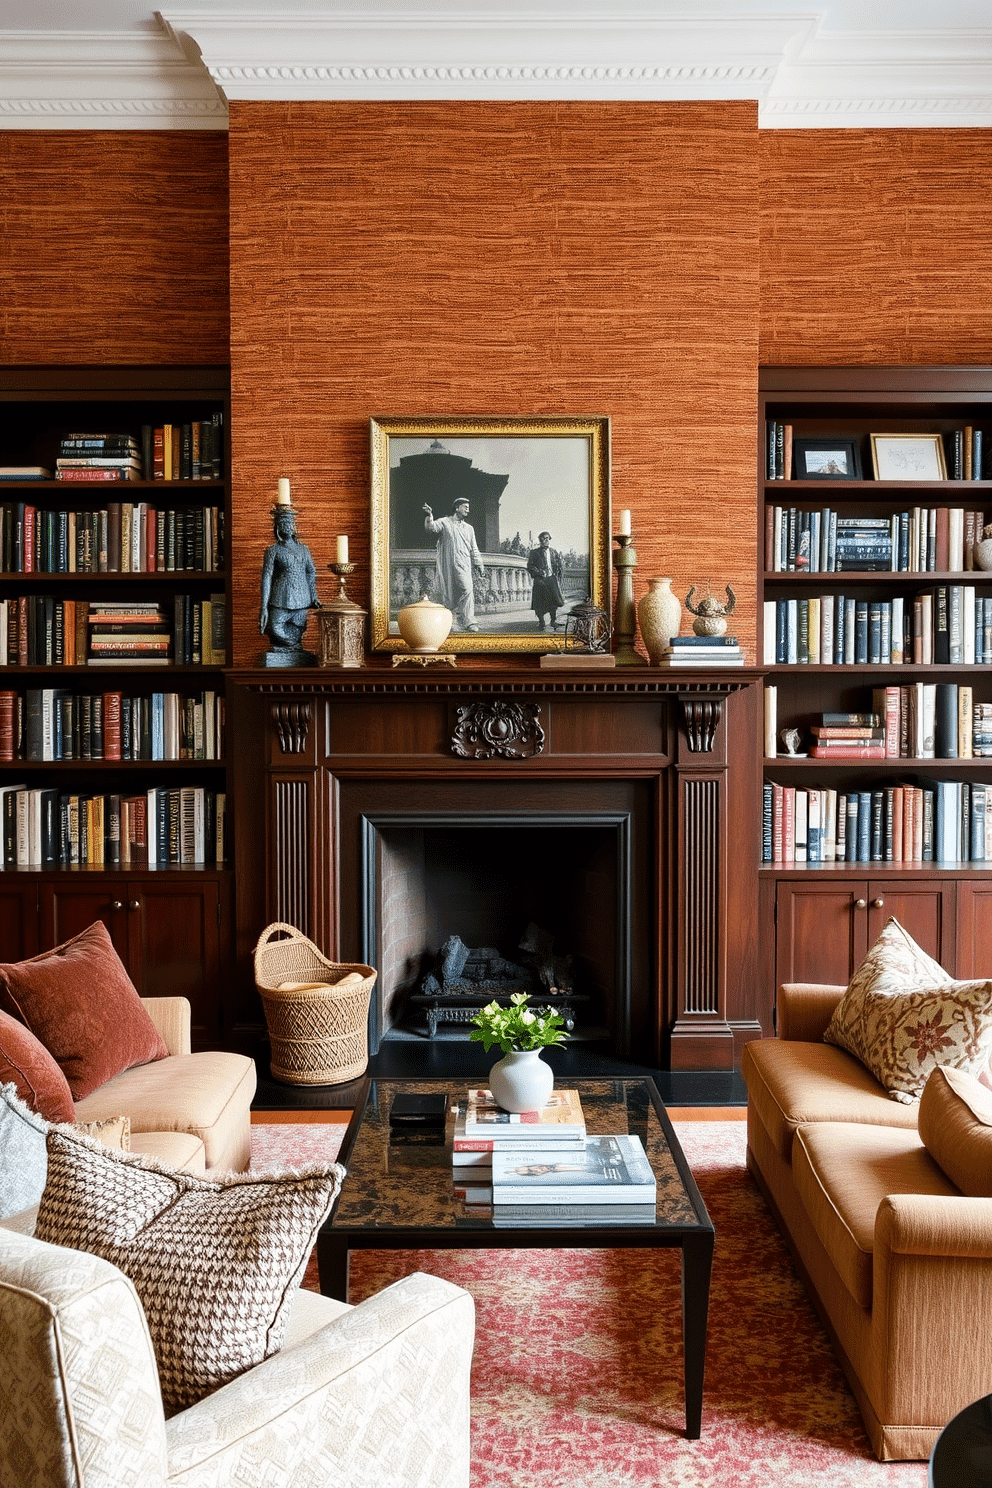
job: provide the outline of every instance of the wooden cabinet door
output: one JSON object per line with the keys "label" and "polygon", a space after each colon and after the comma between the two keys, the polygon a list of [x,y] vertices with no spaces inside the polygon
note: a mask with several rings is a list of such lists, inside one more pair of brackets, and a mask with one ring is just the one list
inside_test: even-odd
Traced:
{"label": "wooden cabinet door", "polygon": [[962,978],[992,978],[992,881],[962,880],[957,887],[957,977]]}
{"label": "wooden cabinet door", "polygon": [[43,881],[40,886],[40,928],[42,948],[50,948],[76,935],[98,920],[102,920],[109,932],[114,946],[134,980],[134,970],[128,961],[127,886],[125,881],[98,875],[87,875],[78,879]]}
{"label": "wooden cabinet door", "polygon": [[955,918],[956,882],[952,880],[940,881],[928,879],[904,882],[887,881],[869,882],[867,944],[872,945],[889,917],[894,916],[920,947],[938,962],[952,977],[956,975],[957,955],[954,930]]}
{"label": "wooden cabinet door", "polygon": [[865,912],[868,884],[857,880],[807,881],[786,880],[778,883],[776,925],[776,981],[778,985],[789,981],[846,985],[853,969],[863,957],[867,948],[867,918]]}
{"label": "wooden cabinet door", "polygon": [[152,874],[128,882],[128,945],[132,976],[143,996],[185,996],[190,1002],[192,1010],[192,1038],[194,1047],[216,1047],[220,1021],[221,987],[221,909],[220,884],[216,878],[191,875]]}
{"label": "wooden cabinet door", "polygon": [[5,879],[0,890],[0,962],[16,962],[37,954],[41,947],[39,934],[38,886],[36,881],[26,880],[18,881],[12,876],[9,881]]}

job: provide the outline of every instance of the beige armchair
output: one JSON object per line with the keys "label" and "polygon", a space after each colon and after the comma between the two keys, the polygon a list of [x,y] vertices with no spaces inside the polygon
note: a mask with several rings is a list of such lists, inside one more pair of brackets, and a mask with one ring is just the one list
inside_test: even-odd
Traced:
{"label": "beige armchair", "polygon": [[282,1350],[189,1409],[165,1419],[147,1321],[132,1284],[114,1265],[93,1255],[52,1245],[0,1227],[0,1399],[0,1483],[26,1488],[246,1488],[316,1482],[346,1488],[467,1488],[469,1480],[469,1381],[474,1332],[474,1306],[468,1293],[438,1278],[414,1274],[354,1308],[303,1290],[298,1294]]}

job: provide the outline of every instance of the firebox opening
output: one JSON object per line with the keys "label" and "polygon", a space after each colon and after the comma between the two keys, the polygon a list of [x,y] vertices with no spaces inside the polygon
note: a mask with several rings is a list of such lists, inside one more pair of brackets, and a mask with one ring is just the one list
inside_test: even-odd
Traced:
{"label": "firebox opening", "polygon": [[[447,821],[366,821],[367,949],[369,960],[379,968],[376,1043],[383,1036],[430,1036],[426,1009],[414,1001],[443,944],[455,934],[469,947],[493,947],[510,961],[520,961],[520,942],[531,924],[552,936],[555,956],[571,956],[576,1040],[607,1041],[614,1050],[625,1050],[629,1037],[629,968],[630,912],[629,818],[626,814],[563,822],[560,816],[494,823],[490,816]],[[468,1027],[442,1017],[434,1023],[433,1036],[467,1038]]]}

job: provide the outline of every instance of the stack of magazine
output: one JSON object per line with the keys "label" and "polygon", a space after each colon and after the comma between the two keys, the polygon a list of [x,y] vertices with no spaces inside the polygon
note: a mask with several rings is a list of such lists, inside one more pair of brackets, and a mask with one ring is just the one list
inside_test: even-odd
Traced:
{"label": "stack of magazine", "polygon": [[455,1196],[475,1211],[490,1207],[495,1224],[556,1225],[627,1222],[654,1223],[657,1182],[639,1138],[630,1134],[588,1135],[577,1090],[556,1089],[542,1110],[515,1115],[501,1110],[487,1089],[471,1089],[455,1115],[452,1158]]}

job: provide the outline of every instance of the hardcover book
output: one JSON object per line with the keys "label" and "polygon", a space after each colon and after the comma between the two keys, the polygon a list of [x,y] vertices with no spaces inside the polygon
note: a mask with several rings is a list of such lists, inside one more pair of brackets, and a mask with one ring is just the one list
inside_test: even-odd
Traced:
{"label": "hardcover book", "polygon": [[656,1179],[639,1138],[628,1133],[609,1136],[590,1136],[582,1152],[563,1154],[559,1149],[539,1146],[526,1154],[497,1151],[493,1153],[493,1206],[506,1204],[537,1205],[577,1202],[586,1204],[653,1203],[656,1197]]}
{"label": "hardcover book", "polygon": [[488,1088],[473,1088],[468,1091],[465,1115],[465,1135],[501,1138],[510,1135],[536,1141],[549,1134],[560,1135],[585,1136],[585,1124],[578,1093],[574,1088],[553,1089],[547,1104],[538,1111],[519,1113],[509,1113],[500,1108]]}

